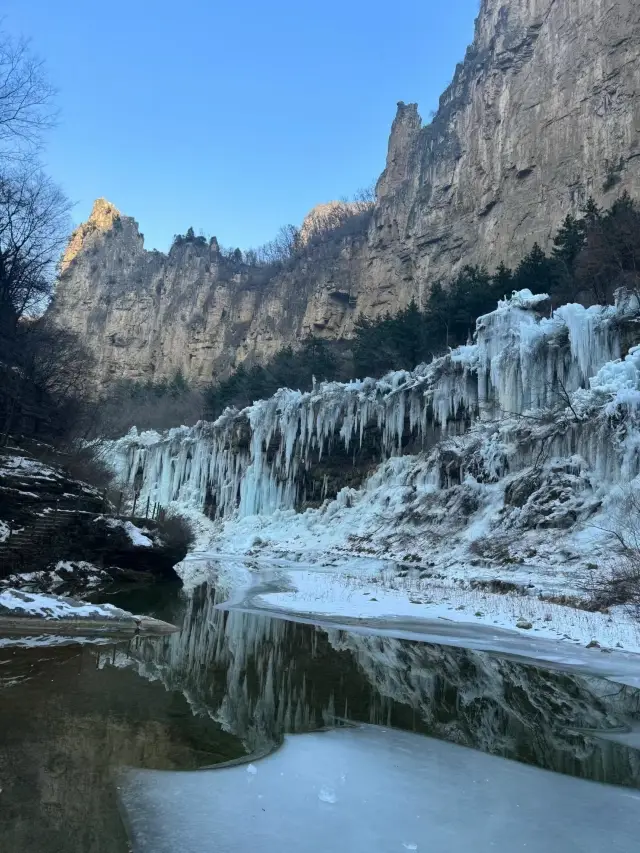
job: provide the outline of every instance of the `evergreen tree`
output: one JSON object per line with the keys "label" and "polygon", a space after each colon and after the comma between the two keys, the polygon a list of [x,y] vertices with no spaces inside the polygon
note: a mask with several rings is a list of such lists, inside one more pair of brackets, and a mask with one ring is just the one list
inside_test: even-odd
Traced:
{"label": "evergreen tree", "polygon": [[188,384],[182,372],[181,368],[178,368],[175,372],[169,389],[172,394],[175,395],[182,393],[188,389]]}
{"label": "evergreen tree", "polygon": [[547,293],[551,294],[555,289],[559,279],[557,263],[552,259],[547,257],[537,242],[531,250],[520,263],[516,270],[514,280],[514,290],[528,289],[535,294]]}
{"label": "evergreen tree", "polygon": [[514,276],[513,271],[502,262],[492,277],[492,290],[494,294],[498,294],[498,299],[508,297],[514,289]]}
{"label": "evergreen tree", "polygon": [[465,343],[474,332],[476,319],[489,310],[493,310],[496,301],[493,291],[491,278],[485,268],[474,266],[465,266],[461,272],[454,281],[449,291],[448,296],[450,319],[449,327],[450,347]]}
{"label": "evergreen tree", "polygon": [[425,335],[431,346],[433,353],[438,350],[445,351],[450,345],[450,312],[451,308],[449,295],[445,290],[441,281],[436,281],[432,287],[427,302],[425,321],[426,325]]}
{"label": "evergreen tree", "polygon": [[585,243],[586,237],[586,225],[584,220],[579,220],[570,213],[565,219],[562,225],[559,229],[554,239],[554,247],[552,250],[552,257],[557,261],[564,266],[568,274],[572,274],[573,272],[576,260]]}
{"label": "evergreen tree", "polygon": [[635,292],[640,292],[640,209],[626,192],[605,212],[592,212],[586,220],[586,236],[585,245],[576,263],[576,278],[583,293],[590,293],[593,300],[599,303],[604,303],[612,301],[616,288],[624,287]]}
{"label": "evergreen tree", "polygon": [[301,349],[296,356],[308,385],[314,375],[317,381],[322,381],[334,379],[338,369],[338,360],[325,341],[312,337],[305,340]]}
{"label": "evergreen tree", "polygon": [[587,201],[582,211],[584,219],[588,225],[592,225],[596,221],[600,219],[603,211],[598,206],[592,196],[590,196]]}

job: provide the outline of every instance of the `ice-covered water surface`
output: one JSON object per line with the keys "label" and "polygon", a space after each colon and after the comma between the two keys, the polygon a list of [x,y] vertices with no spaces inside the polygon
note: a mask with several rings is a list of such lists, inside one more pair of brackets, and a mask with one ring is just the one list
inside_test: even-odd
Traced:
{"label": "ice-covered water surface", "polygon": [[243,739],[248,751],[261,753],[281,740],[283,734],[313,731],[341,720],[391,725],[415,731],[582,778],[632,786],[640,785],[640,755],[581,733],[622,731],[638,717],[638,692],[632,688],[622,689],[592,675],[615,676],[623,662],[602,654],[602,670],[589,667],[587,652],[580,658],[546,656],[541,644],[539,661],[509,659],[509,653],[525,658],[527,650],[504,644],[482,645],[482,638],[445,631],[445,626],[427,642],[410,642],[394,637],[392,631],[354,630],[329,621],[322,627],[251,613],[220,610],[214,590],[204,585],[190,596],[181,633],[158,643],[146,639],[135,642],[127,655],[118,656],[115,663],[150,678],[162,680],[169,689],[182,691],[196,713],[212,716],[227,731]]}
{"label": "ice-covered water surface", "polygon": [[[572,778],[626,786],[615,795],[603,794],[606,807],[624,796],[635,797],[640,786],[640,752],[623,738],[634,731],[639,717],[638,691],[618,688],[590,675],[549,669],[481,651],[349,631],[218,609],[220,595],[206,585],[183,598],[154,587],[143,607],[144,591],[125,589],[117,603],[183,624],[180,633],[158,639],[145,637],[106,649],[73,646],[0,650],[0,831],[3,852],[84,853],[95,847],[117,853],[129,850],[120,822],[115,781],[120,766],[186,771],[240,757],[252,762],[240,768],[241,778],[270,783],[260,757],[292,733],[301,738],[329,725],[371,723],[415,733],[416,743],[431,744],[431,736],[443,742],[429,747],[433,771],[446,764],[437,774],[452,784],[461,765],[449,743],[552,770],[567,777],[554,788],[561,795]],[[211,827],[203,819],[222,815],[225,794],[193,785],[189,775],[153,774],[153,790],[145,787],[130,817],[137,839],[142,831],[154,850],[163,850],[155,831],[165,831],[175,850],[220,848],[217,835],[206,839],[194,833]],[[300,816],[316,820],[309,808],[343,808],[345,797],[376,800],[380,776],[395,781],[387,771],[387,758],[372,744],[365,768],[351,750],[333,749],[330,738],[316,742],[326,758],[306,752],[306,772],[294,779],[292,764],[278,768],[272,792],[284,797],[290,782],[299,782]],[[395,761],[411,778],[388,788],[389,805],[375,811],[390,813],[394,795],[409,786],[425,800],[434,796],[426,768]],[[253,812],[250,804],[230,843],[233,850],[241,850]],[[463,762],[474,780],[490,777],[471,750]],[[297,798],[278,804],[280,820],[296,819]],[[147,806],[158,806],[171,827],[151,821]],[[351,814],[356,832],[366,812],[358,807]],[[394,828],[372,819],[371,827],[383,835]],[[170,787],[175,806],[163,804],[165,780]],[[314,838],[303,826],[296,848]],[[504,762],[508,773],[518,779],[523,768]],[[421,843],[412,833],[399,839],[409,845]],[[502,812],[500,789],[495,787],[495,808]],[[360,785],[358,764],[371,781]],[[198,785],[207,783],[208,771],[198,773]],[[185,808],[179,788],[194,801]],[[349,790],[341,791],[343,771]],[[526,820],[512,829],[528,830]],[[601,821],[608,828],[610,814]]]}
{"label": "ice-covered water surface", "polygon": [[505,853],[521,849],[536,853],[628,853],[636,847],[640,825],[640,795],[634,792],[563,777],[442,742],[407,733],[362,727],[290,737],[279,751],[253,765],[183,774],[133,771],[123,779],[121,796],[129,821],[136,853],[196,853],[257,850],[266,853],[294,850],[309,853],[372,853],[394,851],[446,851],[450,853]]}
{"label": "ice-covered water surface", "polygon": [[[607,418],[636,407],[638,394],[637,352],[620,364],[621,328],[635,310],[627,301],[614,307],[566,305],[545,317],[547,298],[522,291],[500,303],[496,311],[478,319],[475,341],[412,371],[395,371],[379,380],[367,379],[346,383],[324,382],[307,393],[281,388],[271,399],[260,401],[241,412],[229,409],[215,422],[174,429],[164,434],[132,431],[128,436],[105,446],[124,483],[140,492],[142,499],[166,505],[174,500],[221,518],[237,513],[242,517],[293,507],[301,497],[301,473],[327,455],[338,444],[356,456],[367,427],[377,427],[382,458],[398,455],[411,437],[426,449],[436,436],[458,435],[475,422],[486,425],[475,459],[489,477],[498,478],[516,463],[521,467],[532,456],[531,440],[514,438],[524,412],[554,412],[553,452],[568,455],[579,453],[606,476],[616,478],[615,468],[623,455],[628,475],[637,473],[637,462],[629,447],[606,448],[602,433],[612,426],[605,418],[587,426],[587,418],[608,403]],[[433,487],[442,485],[438,464],[430,466],[428,479]]]}

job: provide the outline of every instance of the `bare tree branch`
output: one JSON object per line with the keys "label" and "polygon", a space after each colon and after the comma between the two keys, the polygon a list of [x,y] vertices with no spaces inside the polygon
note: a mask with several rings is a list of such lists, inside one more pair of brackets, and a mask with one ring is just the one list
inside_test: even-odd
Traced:
{"label": "bare tree branch", "polygon": [[41,311],[52,291],[56,262],[68,234],[68,217],[70,205],[58,187],[39,171],[22,167],[10,173],[0,174],[0,313],[5,316],[5,322],[17,323],[23,315]]}
{"label": "bare tree branch", "polygon": [[41,145],[44,134],[55,125],[57,114],[52,104],[55,91],[46,79],[43,63],[32,54],[28,40],[13,40],[9,35],[0,33],[0,154],[3,159],[19,159]]}

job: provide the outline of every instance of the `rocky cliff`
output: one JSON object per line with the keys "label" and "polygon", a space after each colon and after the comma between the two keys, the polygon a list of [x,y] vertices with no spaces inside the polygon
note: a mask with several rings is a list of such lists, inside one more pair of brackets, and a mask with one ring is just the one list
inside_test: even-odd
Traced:
{"label": "rocky cliff", "polygon": [[640,193],[640,9],[635,0],[482,0],[474,39],[430,123],[424,126],[415,105],[400,104],[392,129],[386,166],[377,186],[377,199],[371,216],[362,219],[361,230],[306,247],[297,260],[278,270],[236,263],[220,254],[216,241],[192,240],[173,247],[168,254],[145,251],[137,224],[101,199],[87,223],[74,234],[65,257],[52,311],[57,321],[79,332],[96,354],[101,384],[120,378],[155,379],[173,376],[178,369],[195,382],[205,382],[248,357],[262,358],[310,333],[331,338],[348,335],[357,314],[375,315],[404,305],[414,296],[420,303],[434,279],[447,279],[464,263],[516,262],[535,241],[544,244],[567,213],[578,209],[589,195],[605,205],[626,189],[634,196]]}

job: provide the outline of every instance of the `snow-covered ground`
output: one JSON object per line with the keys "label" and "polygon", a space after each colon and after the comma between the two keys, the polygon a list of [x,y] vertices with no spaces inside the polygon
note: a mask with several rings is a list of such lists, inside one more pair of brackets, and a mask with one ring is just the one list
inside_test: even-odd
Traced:
{"label": "snow-covered ground", "polygon": [[283,747],[260,761],[217,769],[183,773],[132,770],[123,777],[119,790],[137,853],[200,853],[214,848],[220,850],[299,851],[303,853],[371,853],[445,851],[449,853],[505,853],[518,850],[537,853],[627,853],[637,848],[640,794],[634,790],[593,783],[545,771],[446,742],[408,733],[367,726],[286,737]]}
{"label": "snow-covered ground", "polygon": [[[383,487],[362,493],[349,506],[338,499],[323,508],[302,513],[286,510],[274,514],[233,519],[215,527],[208,547],[190,556],[179,568],[187,587],[207,577],[207,558],[215,561],[214,574],[222,570],[224,584],[237,592],[248,589],[266,572],[278,567],[278,590],[261,593],[261,604],[278,611],[309,616],[341,616],[363,620],[396,617],[446,621],[504,629],[585,646],[593,642],[608,648],[616,647],[640,652],[640,623],[632,610],[621,606],[594,613],[585,609],[595,567],[616,558],[609,534],[595,527],[597,517],[558,538],[547,531],[524,531],[510,543],[508,563],[476,558],[469,550],[469,537],[478,532],[468,527],[451,531],[448,539],[432,535],[432,530],[416,528],[407,542],[407,528],[397,522],[391,491]],[[407,459],[393,461],[399,466]]]}
{"label": "snow-covered ground", "polygon": [[49,480],[55,478],[55,473],[50,466],[29,458],[14,451],[15,455],[0,456],[0,470],[4,470],[18,476],[23,474],[27,477],[36,477]]}
{"label": "snow-covered ground", "polygon": [[[124,520],[112,518],[106,518],[106,523],[109,528],[115,529],[119,528],[123,529],[134,546],[141,547],[153,547],[153,540],[147,535],[150,531],[141,529],[135,525],[129,520]],[[96,521],[102,520],[102,517],[98,517]]]}
{"label": "snow-covered ground", "polygon": [[261,603],[277,610],[313,616],[341,616],[363,620],[369,620],[392,617],[399,619],[442,620],[518,631],[522,634],[564,640],[583,646],[594,641],[605,647],[616,647],[640,653],[640,624],[625,617],[624,611],[611,613],[587,612],[541,600],[534,596],[510,593],[497,594],[444,581],[397,580],[392,569],[364,573],[347,569],[339,572],[289,571],[290,590],[281,592],[267,592],[259,596]]}
{"label": "snow-covered ground", "polygon": [[[0,634],[14,639],[12,643],[2,641],[1,645],[49,645],[49,641],[42,642],[41,635],[52,633],[74,637],[76,642],[83,641],[78,633],[95,634],[118,634],[130,636],[139,633],[170,633],[179,630],[172,625],[146,616],[138,616],[109,604],[91,604],[67,598],[39,593],[29,593],[14,589],[0,590]],[[15,641],[15,634],[25,635],[19,642]]]}
{"label": "snow-covered ground", "polygon": [[11,615],[15,616],[41,618],[53,621],[65,619],[104,620],[118,620],[134,618],[130,613],[108,604],[90,604],[56,596],[36,593],[29,593],[12,589],[7,589],[0,592],[0,616]]}
{"label": "snow-covered ground", "polygon": [[[37,634],[24,636],[0,636],[0,649],[12,648],[19,649],[60,647],[71,645],[113,645],[113,638],[108,636],[84,636],[76,634],[72,636],[55,634]],[[5,681],[2,685],[3,689],[9,686]]]}

